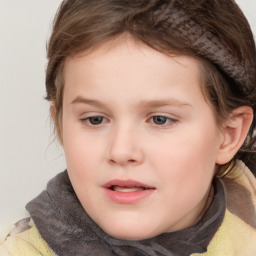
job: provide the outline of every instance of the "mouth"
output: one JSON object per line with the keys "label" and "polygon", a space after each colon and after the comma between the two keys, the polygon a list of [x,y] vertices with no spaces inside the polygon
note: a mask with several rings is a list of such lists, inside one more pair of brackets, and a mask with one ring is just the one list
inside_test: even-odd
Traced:
{"label": "mouth", "polygon": [[106,183],[103,187],[114,191],[123,192],[133,192],[145,190],[150,189],[155,189],[155,188],[149,185],[133,180],[122,180],[114,179],[116,180],[112,180]]}
{"label": "mouth", "polygon": [[108,182],[103,186],[106,192],[107,197],[112,201],[116,203],[123,204],[134,204],[150,196],[156,189],[157,188],[132,180],[112,180]]}
{"label": "mouth", "polygon": [[146,190],[148,188],[142,187],[126,187],[120,186],[114,185],[116,186],[111,186],[109,189],[113,191],[121,192],[125,193],[134,192]]}

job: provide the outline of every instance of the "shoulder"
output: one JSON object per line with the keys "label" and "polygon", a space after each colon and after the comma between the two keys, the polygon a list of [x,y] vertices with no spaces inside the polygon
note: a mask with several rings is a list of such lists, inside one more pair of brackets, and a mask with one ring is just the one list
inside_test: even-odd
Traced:
{"label": "shoulder", "polygon": [[[223,221],[221,225],[215,234],[204,255],[223,255],[232,256],[236,255],[251,256],[255,256],[256,246],[256,179],[246,166],[240,161],[238,161],[234,169],[226,176],[221,181],[224,187],[226,202],[226,209]],[[192,254],[194,256],[200,254]]]}
{"label": "shoulder", "polygon": [[23,255],[30,256],[57,256],[48,246],[44,240],[43,240],[35,226],[32,220],[28,217],[17,222],[14,227],[9,233],[4,241],[0,245],[0,256],[19,256]]}

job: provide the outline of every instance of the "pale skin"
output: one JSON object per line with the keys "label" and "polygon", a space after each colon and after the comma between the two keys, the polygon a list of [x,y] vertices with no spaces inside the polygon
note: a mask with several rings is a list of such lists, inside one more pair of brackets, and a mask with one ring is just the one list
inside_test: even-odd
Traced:
{"label": "pale skin", "polygon": [[[133,240],[149,238],[167,232],[177,231],[195,224],[202,216],[211,202],[212,184],[216,164],[224,164],[231,160],[244,141],[252,120],[252,109],[245,106],[236,109],[230,114],[230,118],[220,128],[211,108],[201,91],[199,63],[194,59],[186,56],[169,57],[129,38],[106,43],[89,53],[80,54],[67,60],[64,73],[65,85],[63,100],[63,115],[60,139],[64,149],[69,177],[80,202],[89,215],[105,232],[117,238]],[[151,194],[139,202],[126,204],[114,202],[107,197],[103,187],[109,180],[135,180],[154,188]],[[124,194],[127,188],[117,188]]]}

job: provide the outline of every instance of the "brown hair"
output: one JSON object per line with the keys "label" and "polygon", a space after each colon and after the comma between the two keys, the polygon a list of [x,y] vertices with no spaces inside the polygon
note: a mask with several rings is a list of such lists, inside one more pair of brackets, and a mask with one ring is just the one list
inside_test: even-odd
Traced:
{"label": "brown hair", "polygon": [[245,161],[250,167],[256,171],[255,146],[255,133],[256,93],[256,56],[254,40],[248,22],[239,8],[233,0],[132,0],[67,0],[62,2],[55,18],[52,34],[48,46],[48,63],[46,77],[47,100],[51,101],[55,108],[56,120],[55,127],[60,138],[61,136],[62,102],[64,83],[63,73],[66,59],[80,52],[92,49],[105,42],[127,33],[135,39],[165,54],[186,55],[196,58],[201,63],[202,75],[204,81],[203,92],[214,110],[217,122],[222,122],[232,110],[239,106],[246,105],[252,107],[254,111],[254,119],[246,140],[236,157]]}

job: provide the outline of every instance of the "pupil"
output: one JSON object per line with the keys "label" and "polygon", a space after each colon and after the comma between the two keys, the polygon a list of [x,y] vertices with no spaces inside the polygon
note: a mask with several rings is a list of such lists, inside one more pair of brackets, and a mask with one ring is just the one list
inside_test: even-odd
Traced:
{"label": "pupil", "polygon": [[160,116],[157,116],[153,117],[153,120],[155,124],[165,124],[167,119],[166,117]]}
{"label": "pupil", "polygon": [[97,125],[102,123],[103,119],[103,117],[97,116],[95,117],[91,117],[90,119],[90,123],[94,125]]}

